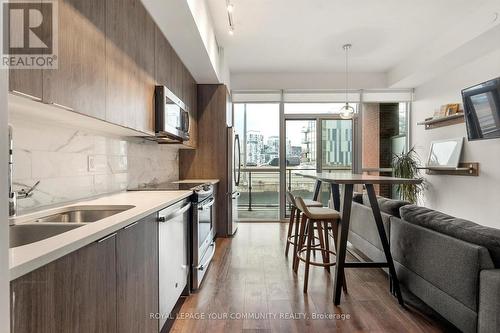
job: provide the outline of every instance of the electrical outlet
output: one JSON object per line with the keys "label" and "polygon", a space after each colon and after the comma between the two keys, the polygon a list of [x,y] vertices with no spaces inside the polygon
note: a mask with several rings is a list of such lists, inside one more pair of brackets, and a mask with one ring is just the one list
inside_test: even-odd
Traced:
{"label": "electrical outlet", "polygon": [[94,173],[105,173],[108,168],[108,164],[107,157],[104,155],[89,155],[88,158],[88,171]]}
{"label": "electrical outlet", "polygon": [[95,172],[96,170],[95,160],[95,156],[91,155],[89,155],[88,158],[88,171],[91,172]]}

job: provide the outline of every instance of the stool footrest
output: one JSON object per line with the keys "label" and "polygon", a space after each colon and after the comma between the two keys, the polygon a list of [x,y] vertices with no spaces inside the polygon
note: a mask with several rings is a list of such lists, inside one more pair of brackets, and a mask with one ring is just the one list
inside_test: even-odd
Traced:
{"label": "stool footrest", "polygon": [[[331,262],[325,263],[321,262],[317,262],[309,260],[309,264],[315,266],[328,267],[337,265],[336,264],[336,262]],[[306,262],[306,258],[304,258],[303,259],[302,254],[307,251],[307,249],[306,248],[302,248],[297,254],[298,259],[304,262]],[[327,252],[333,255],[336,255],[336,253],[332,251],[320,248],[311,248],[311,251],[316,251]]]}
{"label": "stool footrest", "polygon": [[[287,242],[293,245],[297,245],[299,244],[295,244],[294,240],[294,236],[291,236],[287,238]],[[311,246],[312,247],[316,247],[320,246],[320,243],[318,243],[314,242]],[[319,242],[319,238],[318,236],[314,236],[314,241],[318,240]]]}
{"label": "stool footrest", "polygon": [[387,262],[345,262],[344,265],[345,268],[380,268],[389,267]]}

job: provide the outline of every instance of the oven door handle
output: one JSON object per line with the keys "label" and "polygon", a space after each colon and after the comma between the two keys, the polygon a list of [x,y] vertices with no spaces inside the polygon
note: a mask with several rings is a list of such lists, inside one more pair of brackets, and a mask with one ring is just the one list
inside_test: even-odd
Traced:
{"label": "oven door handle", "polygon": [[200,210],[206,210],[212,206],[213,206],[215,202],[215,198],[212,197],[207,204],[203,205],[198,208]]}
{"label": "oven door handle", "polygon": [[199,265],[194,267],[197,270],[203,271],[204,270],[208,267],[209,264],[212,260],[215,254],[216,246],[215,242],[214,241],[208,246],[212,248],[212,251],[207,260],[203,263]]}
{"label": "oven door handle", "polygon": [[178,210],[166,216],[162,216],[158,217],[158,222],[165,222],[183,214],[191,208],[191,203],[187,203],[187,204]]}

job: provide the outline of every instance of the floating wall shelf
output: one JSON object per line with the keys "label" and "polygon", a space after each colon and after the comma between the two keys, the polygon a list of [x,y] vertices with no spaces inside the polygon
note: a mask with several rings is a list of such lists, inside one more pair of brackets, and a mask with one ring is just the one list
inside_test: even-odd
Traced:
{"label": "floating wall shelf", "polygon": [[475,162],[461,162],[457,168],[453,169],[442,169],[438,168],[422,167],[418,169],[424,169],[428,175],[448,175],[471,176],[479,176],[479,163]]}
{"label": "floating wall shelf", "polygon": [[430,119],[422,122],[418,122],[417,125],[424,125],[426,130],[441,127],[457,124],[464,123],[464,113],[459,113],[452,115],[443,117]]}

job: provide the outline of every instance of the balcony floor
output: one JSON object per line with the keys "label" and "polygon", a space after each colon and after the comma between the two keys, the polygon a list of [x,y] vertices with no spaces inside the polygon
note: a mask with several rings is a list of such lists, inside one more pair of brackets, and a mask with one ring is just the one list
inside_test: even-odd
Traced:
{"label": "balcony floor", "polygon": [[279,221],[279,208],[254,208],[250,211],[246,208],[238,207],[238,220],[243,222],[254,221]]}

